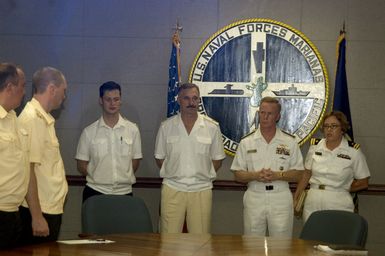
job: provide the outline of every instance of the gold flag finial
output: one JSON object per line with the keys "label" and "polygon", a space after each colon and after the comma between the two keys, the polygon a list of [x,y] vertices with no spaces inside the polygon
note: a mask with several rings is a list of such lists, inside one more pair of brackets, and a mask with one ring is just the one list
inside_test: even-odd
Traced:
{"label": "gold flag finial", "polygon": [[182,32],[183,28],[184,27],[180,26],[179,22],[179,18],[178,17],[176,24],[173,29],[174,31],[173,37],[172,40],[175,45],[175,46],[179,47],[180,42],[180,38],[179,33]]}
{"label": "gold flag finial", "polygon": [[176,33],[182,32],[183,28],[180,24],[179,22],[179,18],[177,18],[176,24],[173,29],[175,32]]}

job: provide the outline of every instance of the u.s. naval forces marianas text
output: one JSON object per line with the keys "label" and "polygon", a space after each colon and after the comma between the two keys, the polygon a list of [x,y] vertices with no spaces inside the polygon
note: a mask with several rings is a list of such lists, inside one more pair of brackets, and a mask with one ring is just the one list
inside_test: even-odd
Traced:
{"label": "u.s. naval forces marianas text", "polygon": [[226,152],[231,155],[235,153],[240,139],[254,129],[258,122],[255,113],[259,108],[259,102],[262,97],[271,96],[278,98],[282,105],[282,112],[279,127],[295,136],[301,144],[309,138],[319,125],[327,104],[329,82],[325,66],[321,57],[314,45],[300,32],[283,23],[265,19],[250,19],[236,22],[223,28],[206,41],[196,57],[190,73],[189,80],[199,86],[202,99],[200,106],[200,112],[211,117],[220,123]]}

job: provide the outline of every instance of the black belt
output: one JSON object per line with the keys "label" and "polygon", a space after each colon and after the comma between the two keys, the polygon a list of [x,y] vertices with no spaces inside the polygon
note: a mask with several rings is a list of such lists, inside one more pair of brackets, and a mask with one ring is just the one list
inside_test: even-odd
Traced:
{"label": "black belt", "polygon": [[272,185],[267,185],[266,187],[265,185],[265,190],[270,191],[270,190],[274,190],[274,186]]}

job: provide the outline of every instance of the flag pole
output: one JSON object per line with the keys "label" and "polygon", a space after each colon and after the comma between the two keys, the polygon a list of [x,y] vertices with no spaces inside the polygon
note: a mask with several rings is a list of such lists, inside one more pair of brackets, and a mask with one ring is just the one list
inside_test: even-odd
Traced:
{"label": "flag pole", "polygon": [[180,32],[182,32],[183,28],[180,24],[179,22],[179,18],[178,17],[175,25],[173,29],[174,31],[173,39],[172,40],[174,45],[177,49],[177,56],[178,74],[178,82],[181,82],[181,76],[180,71],[181,73],[180,62]]}
{"label": "flag pole", "polygon": [[168,85],[167,108],[167,118],[177,114],[179,110],[179,105],[177,102],[177,97],[180,81],[181,83],[180,52],[180,39],[179,34],[183,29],[180,25],[178,20],[173,30],[175,30],[172,39],[172,47],[169,65],[169,80]]}

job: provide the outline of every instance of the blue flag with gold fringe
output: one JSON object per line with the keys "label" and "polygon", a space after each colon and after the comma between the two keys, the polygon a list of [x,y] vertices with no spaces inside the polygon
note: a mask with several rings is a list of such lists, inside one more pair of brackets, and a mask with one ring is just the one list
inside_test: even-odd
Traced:
{"label": "blue flag with gold fringe", "polygon": [[346,68],[345,66],[346,62],[346,44],[345,31],[341,31],[340,35],[337,42],[337,58],[338,56],[336,73],[334,94],[333,105],[332,109],[337,110],[343,112],[346,116],[351,127],[347,132],[347,135],[350,137],[347,139],[354,141],[352,122],[349,102],[349,98],[347,81]]}
{"label": "blue flag with gold fringe", "polygon": [[179,109],[179,105],[177,101],[178,89],[179,84],[180,80],[180,64],[179,60],[180,52],[180,42],[178,33],[176,32],[173,37],[172,48],[170,60],[169,65],[169,71],[168,94],[168,100],[167,113],[167,117],[170,117],[178,113]]}

